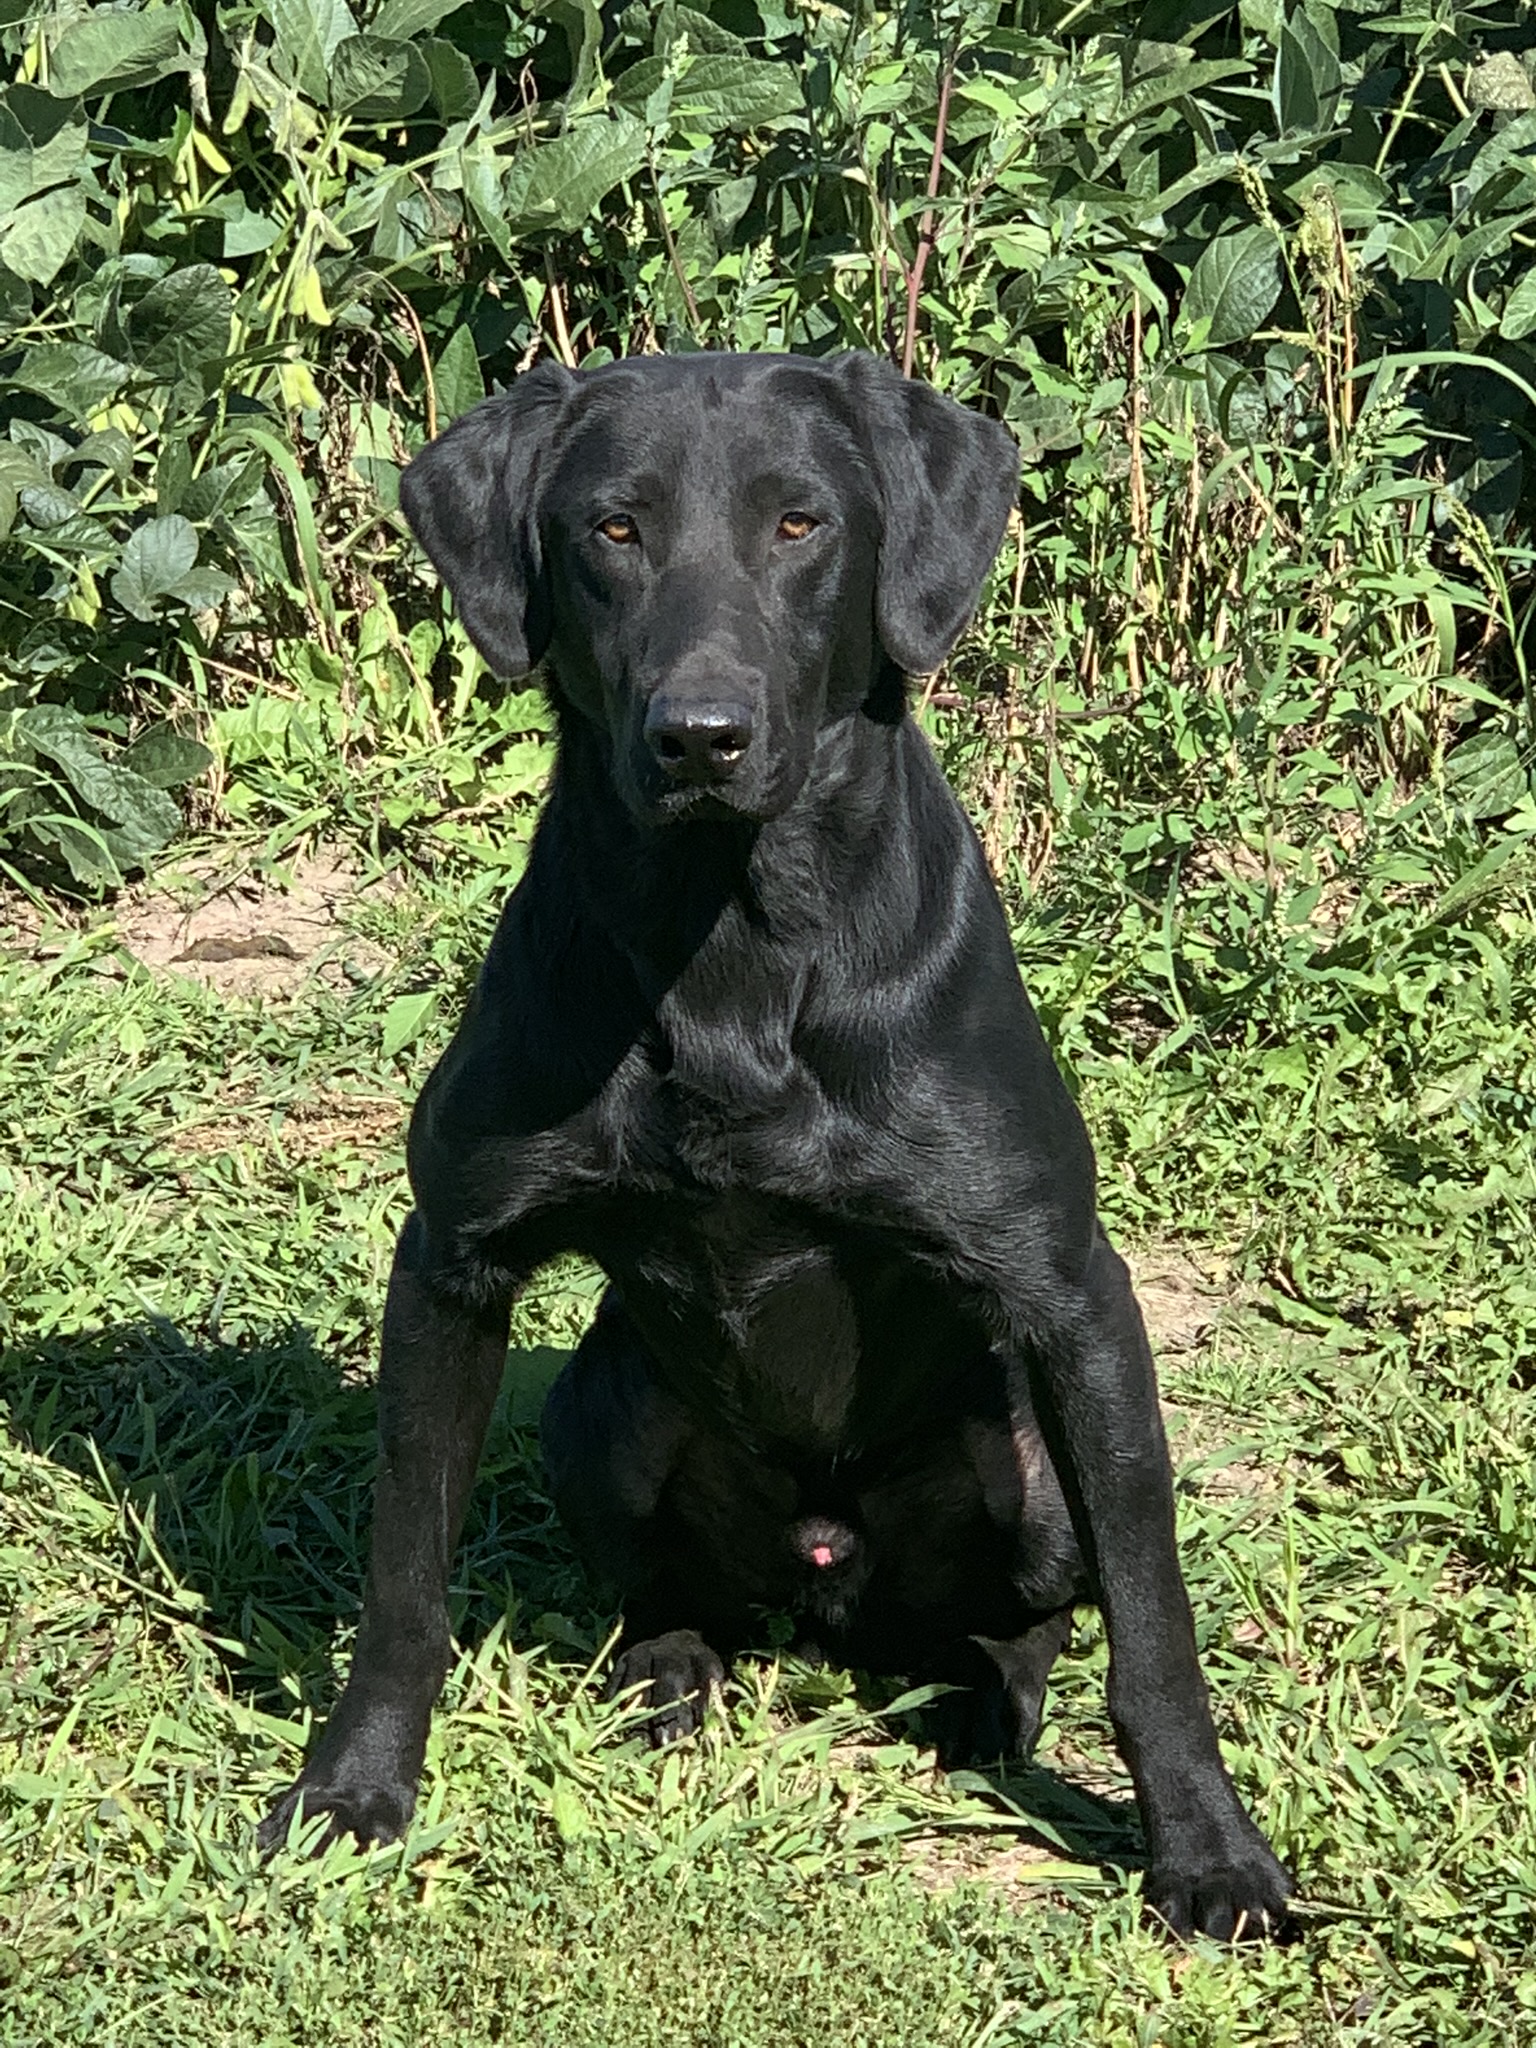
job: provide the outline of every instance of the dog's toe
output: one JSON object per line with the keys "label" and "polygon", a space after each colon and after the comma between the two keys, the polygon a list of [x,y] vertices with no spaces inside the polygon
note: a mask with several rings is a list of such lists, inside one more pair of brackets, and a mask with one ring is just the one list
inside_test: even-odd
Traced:
{"label": "dog's toe", "polygon": [[651,1709],[645,1730],[653,1747],[660,1747],[695,1732],[701,1724],[711,1695],[723,1682],[726,1670],[721,1659],[696,1632],[679,1630],[633,1645],[617,1658],[606,1692],[610,1699],[633,1691],[637,1704]]}
{"label": "dog's toe", "polygon": [[349,1834],[362,1845],[382,1844],[397,1840],[407,1828],[415,1805],[414,1787],[404,1783],[348,1784],[316,1780],[308,1782],[302,1777],[281,1796],[257,1828],[257,1844],[263,1855],[270,1855],[286,1845],[296,1813],[306,1821],[325,1815],[327,1825],[311,1848],[315,1855]]}
{"label": "dog's toe", "polygon": [[1198,1933],[1222,1942],[1287,1938],[1293,1929],[1287,1905],[1294,1889],[1290,1876],[1262,1844],[1239,1860],[1195,1871],[1155,1865],[1147,1878],[1144,1897],[1174,1933],[1186,1939]]}

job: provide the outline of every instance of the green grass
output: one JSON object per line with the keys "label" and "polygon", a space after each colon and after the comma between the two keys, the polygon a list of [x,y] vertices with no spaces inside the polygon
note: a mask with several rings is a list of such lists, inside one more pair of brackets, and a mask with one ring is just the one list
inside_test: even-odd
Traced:
{"label": "green grass", "polygon": [[[1177,1948],[1138,1923],[1128,1782],[1107,1738],[1101,1639],[1091,1617],[1060,1671],[1039,1766],[1000,1783],[936,1777],[908,1710],[842,1674],[746,1665],[721,1723],[685,1752],[652,1758],[592,1681],[612,1617],[597,1611],[542,1495],[532,1434],[541,1392],[592,1304],[591,1276],[562,1268],[525,1301],[454,1595],[462,1657],[437,1722],[417,1825],[394,1849],[256,1861],[253,1823],[295,1764],[349,1645],[370,1481],[372,1337],[405,1183],[388,1098],[405,1105],[444,1030],[495,894],[449,869],[350,913],[400,964],[340,996],[317,986],[255,1006],[130,964],[111,923],[18,941],[0,972],[0,1258],[5,1278],[4,1618],[0,1666],[0,2042],[403,2043],[971,2044],[1486,2043],[1536,2040],[1536,1823],[1528,1772],[1536,1624],[1531,1461],[1531,901],[1509,866],[1483,910],[1506,963],[1503,1006],[1456,967],[1472,918],[1441,945],[1421,1000],[1367,1018],[1329,1089],[1300,1084],[1318,1060],[1206,1037],[1180,1057],[1143,1057],[1092,989],[1071,995],[1059,890],[1019,900],[1019,930],[1105,1152],[1105,1204],[1123,1235],[1180,1234],[1230,1273],[1234,1297],[1213,1338],[1170,1360],[1187,1571],[1228,1755],[1244,1792],[1302,1876],[1306,1939],[1272,1953]],[[396,1055],[400,1001],[437,978],[448,997]],[[1021,1837],[1044,1849],[998,1884],[986,1872]],[[1413,1057],[1462,1079],[1428,1100]]]}

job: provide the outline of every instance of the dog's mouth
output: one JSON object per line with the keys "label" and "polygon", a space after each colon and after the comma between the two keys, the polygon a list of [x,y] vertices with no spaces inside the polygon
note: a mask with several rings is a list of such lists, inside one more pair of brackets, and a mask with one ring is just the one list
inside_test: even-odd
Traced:
{"label": "dog's mouth", "polygon": [[748,817],[752,814],[723,790],[701,786],[666,787],[653,798],[649,807],[652,817],[659,823],[678,822],[687,819],[724,821]]}
{"label": "dog's mouth", "polygon": [[744,825],[764,825],[781,815],[785,806],[721,787],[677,786],[649,793],[639,810],[642,822],[659,827],[689,823],[734,823]]}

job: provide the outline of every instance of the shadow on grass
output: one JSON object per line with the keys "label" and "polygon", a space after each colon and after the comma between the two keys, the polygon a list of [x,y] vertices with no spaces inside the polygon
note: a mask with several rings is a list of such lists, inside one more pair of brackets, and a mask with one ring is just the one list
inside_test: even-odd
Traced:
{"label": "shadow on grass", "polygon": [[[256,1703],[279,1698],[283,1677],[297,1677],[306,1699],[323,1710],[334,1691],[337,1623],[350,1624],[358,1614],[375,1458],[373,1387],[345,1375],[302,1328],[291,1327],[249,1344],[191,1341],[167,1321],[146,1320],[54,1339],[0,1356],[0,1392],[17,1435],[31,1448],[126,1501],[178,1582],[204,1598],[203,1627],[242,1648],[229,1651],[230,1681]],[[544,1492],[537,1446],[537,1413],[564,1352],[512,1351],[456,1566],[453,1617],[456,1633],[471,1643],[505,1615],[515,1636],[531,1633],[526,1617],[551,1617],[557,1639],[600,1642],[605,1628]],[[157,1571],[145,1542],[145,1568]]]}
{"label": "shadow on grass", "polygon": [[[230,1686],[251,1703],[288,1711],[293,1682],[317,1712],[329,1708],[346,1653],[336,1637],[358,1614],[375,1458],[373,1385],[349,1375],[297,1325],[244,1344],[191,1340],[165,1320],[147,1318],[0,1354],[0,1394],[17,1437],[34,1451],[126,1503],[140,1531],[140,1572],[155,1579],[163,1567],[205,1601],[200,1623],[224,1644]],[[545,1393],[568,1353],[542,1347],[511,1352],[455,1568],[454,1634],[471,1646],[503,1618],[514,1641],[542,1638],[589,1657],[605,1639],[612,1618],[599,1608],[544,1492],[536,1428]],[[1134,1806],[1106,1801],[1037,1764],[969,1774],[973,1789],[991,1793],[1045,1846],[1087,1863],[1133,1869],[1144,1861]],[[860,1691],[877,1711],[890,1686],[875,1680]]]}
{"label": "shadow on grass", "polygon": [[1024,1820],[1026,1832],[1039,1846],[1058,1851],[1071,1859],[1121,1871],[1146,1869],[1148,1863],[1138,1810],[1133,1799],[1109,1799],[1063,1777],[1041,1763],[1011,1765],[973,1774],[986,1782],[1003,1805]]}

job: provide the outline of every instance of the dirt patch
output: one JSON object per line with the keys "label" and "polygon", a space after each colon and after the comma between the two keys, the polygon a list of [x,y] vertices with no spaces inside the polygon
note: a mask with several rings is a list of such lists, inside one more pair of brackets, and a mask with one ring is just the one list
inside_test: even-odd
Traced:
{"label": "dirt patch", "polygon": [[[1330,832],[1334,846],[1314,848],[1315,878],[1319,893],[1304,921],[1325,945],[1332,942],[1355,914],[1360,898],[1360,885],[1352,873],[1338,873],[1358,847],[1364,832],[1363,822],[1353,814],[1334,812]],[[1241,842],[1233,845],[1199,850],[1188,866],[1189,881],[1193,886],[1219,883],[1259,885],[1283,900],[1289,884],[1296,879],[1283,868],[1267,861],[1253,848]]]}
{"label": "dirt patch", "polygon": [[402,1140],[408,1109],[397,1097],[321,1089],[302,1101],[254,1102],[233,1107],[223,1103],[219,1115],[179,1126],[168,1136],[172,1151],[186,1158],[206,1158],[234,1150],[243,1145],[268,1147],[293,1165],[339,1150],[358,1150],[373,1154]]}
{"label": "dirt patch", "polygon": [[193,865],[127,894],[119,902],[114,923],[124,947],[138,962],[156,972],[182,974],[231,995],[289,994],[314,977],[336,988],[370,979],[393,963],[381,946],[347,929],[343,909],[372,894],[389,894],[395,885],[388,877],[363,884],[338,849],[324,847],[293,861],[284,884],[248,872]]}
{"label": "dirt patch", "polygon": [[1280,1492],[1285,1480],[1284,1466],[1271,1459],[1263,1460],[1232,1442],[1232,1418],[1215,1411],[1164,1406],[1164,1415],[1170,1441],[1170,1451],[1179,1490],[1208,1499],[1247,1499]]}
{"label": "dirt patch", "polygon": [[1218,1269],[1206,1274],[1183,1250],[1154,1248],[1126,1257],[1154,1351],[1163,1354],[1193,1351],[1210,1334],[1231,1297],[1230,1283]]}
{"label": "dirt patch", "polygon": [[[1161,1359],[1191,1354],[1207,1343],[1237,1299],[1237,1290],[1215,1256],[1204,1270],[1182,1249],[1155,1247],[1127,1257],[1153,1349]],[[1251,1498],[1279,1490],[1283,1476],[1271,1462],[1261,1463],[1233,1445],[1233,1419],[1220,1410],[1163,1401],[1173,1463],[1181,1488],[1208,1498]]]}
{"label": "dirt patch", "polygon": [[1042,1881],[1030,1874],[1043,1865],[1059,1866],[1060,1852],[1010,1834],[1007,1838],[947,1833],[915,1836],[902,1845],[903,1860],[915,1880],[929,1891],[948,1892],[962,1882],[979,1881],[1002,1890],[1011,1906],[1018,1907],[1039,1896]]}

